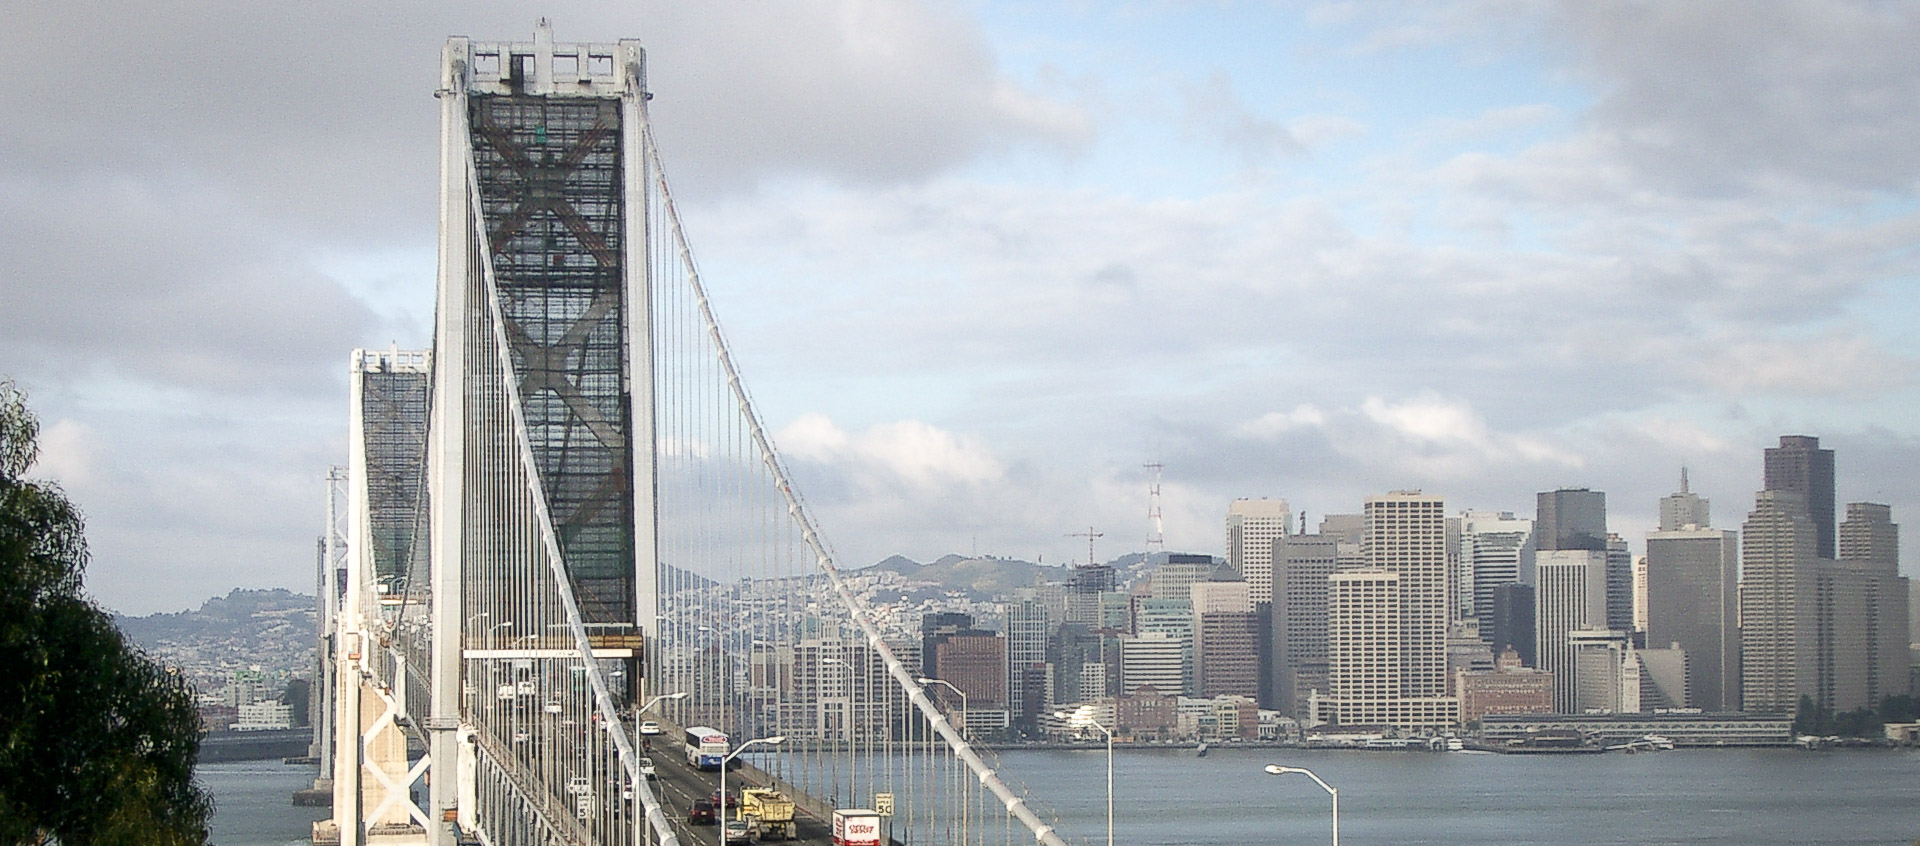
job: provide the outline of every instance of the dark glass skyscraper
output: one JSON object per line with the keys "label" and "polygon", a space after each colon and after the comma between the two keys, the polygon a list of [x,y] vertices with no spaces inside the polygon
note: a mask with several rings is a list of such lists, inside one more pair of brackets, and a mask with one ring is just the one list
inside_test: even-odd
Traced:
{"label": "dark glass skyscraper", "polygon": [[1779,437],[1779,447],[1765,449],[1763,489],[1771,491],[1792,491],[1802,495],[1815,532],[1815,555],[1825,559],[1836,559],[1835,522],[1835,473],[1834,452],[1829,449],[1820,449],[1818,437],[1799,435],[1784,435]]}
{"label": "dark glass skyscraper", "polygon": [[1607,551],[1606,506],[1604,492],[1577,488],[1542,492],[1537,495],[1537,516],[1535,529],[1537,551],[1570,550]]}

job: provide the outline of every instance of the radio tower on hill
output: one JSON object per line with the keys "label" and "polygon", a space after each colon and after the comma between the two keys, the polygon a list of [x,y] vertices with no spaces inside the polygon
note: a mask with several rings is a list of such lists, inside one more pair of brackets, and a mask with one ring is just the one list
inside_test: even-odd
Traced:
{"label": "radio tower on hill", "polygon": [[1146,554],[1150,556],[1157,551],[1164,551],[1163,523],[1160,496],[1162,463],[1151,462],[1143,465],[1149,471],[1149,504],[1148,517],[1150,525],[1145,547]]}

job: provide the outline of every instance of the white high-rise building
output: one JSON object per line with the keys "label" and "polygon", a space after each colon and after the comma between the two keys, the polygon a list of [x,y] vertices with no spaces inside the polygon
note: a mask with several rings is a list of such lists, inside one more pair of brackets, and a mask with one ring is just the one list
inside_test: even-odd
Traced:
{"label": "white high-rise building", "polygon": [[1403,695],[1410,697],[1440,697],[1446,693],[1446,640],[1449,627],[1452,586],[1448,578],[1447,525],[1443,498],[1412,491],[1400,491],[1368,498],[1365,504],[1366,523],[1365,550],[1368,568],[1399,574],[1402,596],[1400,601]]}
{"label": "white high-rise building", "polygon": [[1606,552],[1599,550],[1552,550],[1538,552],[1536,558],[1536,658],[1540,669],[1555,673],[1554,704],[1560,713],[1575,713],[1578,692],[1574,645],[1570,635],[1573,631],[1604,630],[1607,609]]}
{"label": "white high-rise building", "polygon": [[1132,695],[1143,687],[1151,686],[1164,695],[1177,695],[1183,688],[1188,645],[1159,631],[1133,636],[1120,636],[1122,687],[1122,694]]}
{"label": "white high-rise building", "polygon": [[1531,519],[1517,518],[1510,512],[1466,511],[1460,519],[1460,558],[1463,569],[1470,574],[1473,619],[1477,621],[1482,632],[1493,630],[1493,595],[1495,588],[1502,584],[1533,583],[1533,523]]}
{"label": "white high-rise building", "polygon": [[1286,499],[1237,499],[1230,504],[1226,522],[1228,564],[1245,579],[1252,602],[1272,602],[1274,540],[1289,534],[1292,514]]}
{"label": "white high-rise building", "polygon": [[1330,694],[1341,703],[1342,722],[1352,724],[1372,721],[1361,716],[1402,695],[1404,663],[1402,649],[1402,579],[1399,573],[1373,569],[1331,574],[1328,589],[1328,649]]}

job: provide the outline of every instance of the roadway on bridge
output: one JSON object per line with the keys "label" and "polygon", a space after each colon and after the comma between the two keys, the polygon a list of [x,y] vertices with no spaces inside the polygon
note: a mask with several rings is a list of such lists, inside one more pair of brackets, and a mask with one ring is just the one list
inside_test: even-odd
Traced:
{"label": "roadway on bridge", "polygon": [[[688,813],[696,799],[710,798],[719,785],[719,773],[715,771],[700,771],[688,765],[683,744],[665,734],[643,737],[647,747],[642,753],[653,760],[658,778],[653,782],[653,788],[684,844],[691,846],[710,844],[722,846],[719,825],[689,825]],[[796,811],[800,839],[792,842],[799,844],[831,844],[831,834],[828,822],[808,815],[803,811]],[[727,773],[727,790],[737,796],[742,788],[758,786],[737,769]],[[768,842],[783,843],[777,838],[769,838]]]}

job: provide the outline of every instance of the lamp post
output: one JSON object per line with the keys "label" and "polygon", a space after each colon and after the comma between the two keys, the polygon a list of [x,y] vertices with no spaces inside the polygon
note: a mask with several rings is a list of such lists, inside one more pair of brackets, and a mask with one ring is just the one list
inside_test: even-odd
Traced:
{"label": "lamp post", "polygon": [[745,741],[736,747],[720,761],[719,792],[717,805],[719,846],[726,846],[726,772],[731,761],[749,747],[760,744],[777,745],[785,741],[785,736],[774,736]]}
{"label": "lamp post", "polygon": [[[1089,720],[1087,724],[1099,729],[1106,738],[1107,769],[1107,812],[1108,846],[1113,846],[1114,834],[1114,800],[1113,777],[1113,733],[1096,720]],[[1063,711],[1055,711],[1054,716],[1061,719],[1069,719],[1069,715]]]}
{"label": "lamp post", "polygon": [[962,719],[960,728],[963,738],[968,737],[968,718],[969,710],[967,694],[956,686],[943,679],[927,677],[917,677],[916,682],[923,685],[934,684],[942,685],[953,691],[961,700],[961,710]]}
{"label": "lamp post", "polygon": [[1283,766],[1275,764],[1269,764],[1263,769],[1266,773],[1277,776],[1292,773],[1297,773],[1305,775],[1310,778],[1330,795],[1332,802],[1332,846],[1338,846],[1339,842],[1338,800],[1338,791],[1308,769],[1299,767]]}

